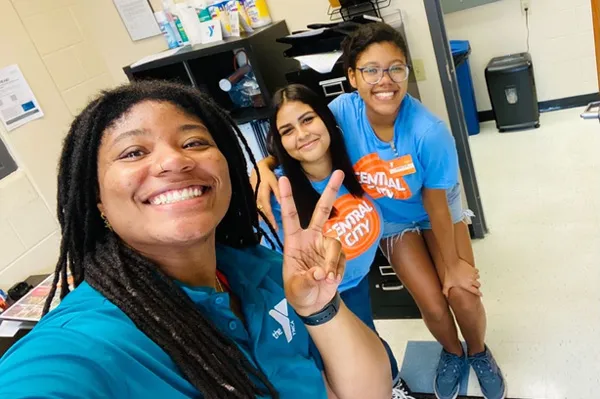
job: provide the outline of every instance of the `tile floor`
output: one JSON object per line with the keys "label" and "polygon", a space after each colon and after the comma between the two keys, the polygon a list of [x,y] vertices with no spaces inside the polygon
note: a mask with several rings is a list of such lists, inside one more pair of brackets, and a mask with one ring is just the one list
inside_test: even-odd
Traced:
{"label": "tile floor", "polygon": [[[499,134],[493,121],[482,124],[482,133],[469,139],[490,233],[485,239],[474,242],[477,266],[481,271],[488,322],[487,342],[492,349],[507,378],[510,397],[545,399],[578,399],[599,398],[600,372],[600,347],[597,343],[600,335],[600,124],[596,121],[579,119],[582,108],[541,114],[541,129]],[[377,321],[379,332],[390,344],[399,359],[403,359],[407,341],[431,341],[432,337],[421,320],[403,321]],[[470,383],[469,394],[476,395],[480,393],[477,383]]]}

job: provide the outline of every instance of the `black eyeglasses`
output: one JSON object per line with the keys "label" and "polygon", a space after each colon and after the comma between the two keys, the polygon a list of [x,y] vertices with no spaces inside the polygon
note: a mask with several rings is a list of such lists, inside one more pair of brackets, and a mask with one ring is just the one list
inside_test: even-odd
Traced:
{"label": "black eyeglasses", "polygon": [[387,72],[390,77],[390,79],[396,83],[401,83],[407,80],[409,76],[410,72],[409,66],[402,64],[395,64],[387,68],[383,68],[371,66],[364,67],[355,69],[360,71],[362,76],[366,83],[373,85],[378,84],[383,78],[385,72]]}

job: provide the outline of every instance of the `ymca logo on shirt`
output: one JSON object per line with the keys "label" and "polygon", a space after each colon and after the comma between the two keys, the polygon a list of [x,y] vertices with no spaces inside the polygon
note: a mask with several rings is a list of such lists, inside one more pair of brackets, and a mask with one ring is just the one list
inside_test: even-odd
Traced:
{"label": "ymca logo on shirt", "polygon": [[285,298],[277,304],[274,308],[269,311],[269,315],[275,319],[281,326],[281,328],[274,330],[272,335],[275,339],[279,339],[280,335],[285,335],[286,339],[288,343],[292,341],[293,337],[296,333],[294,321],[289,320],[288,305],[287,301]]}
{"label": "ymca logo on shirt", "polygon": [[403,176],[416,173],[416,169],[410,154],[388,161],[382,160],[377,153],[373,153],[361,158],[354,166],[355,173],[360,183],[367,194],[375,199],[386,197],[392,199],[408,199],[413,195]]}
{"label": "ymca logo on shirt", "polygon": [[350,194],[345,194],[337,199],[334,204],[337,214],[328,220],[323,229],[324,235],[337,238],[341,241],[347,260],[351,260],[361,255],[378,241],[381,227],[380,217],[372,202],[366,198],[357,198]]}

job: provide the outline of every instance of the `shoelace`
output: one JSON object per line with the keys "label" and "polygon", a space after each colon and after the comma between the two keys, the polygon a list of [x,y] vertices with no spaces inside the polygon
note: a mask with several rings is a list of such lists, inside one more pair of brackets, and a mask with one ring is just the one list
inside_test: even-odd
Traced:
{"label": "shoelace", "polygon": [[460,370],[463,365],[463,359],[459,357],[445,353],[444,366],[441,372],[442,379],[452,379],[456,378],[456,376],[460,374]]}
{"label": "shoelace", "polygon": [[399,387],[397,386],[393,388],[392,395],[392,399],[416,399],[412,396],[408,395],[408,394],[403,387]]}
{"label": "shoelace", "polygon": [[497,378],[496,373],[494,370],[496,367],[488,357],[484,357],[471,358],[471,363],[479,378],[487,382],[490,382]]}

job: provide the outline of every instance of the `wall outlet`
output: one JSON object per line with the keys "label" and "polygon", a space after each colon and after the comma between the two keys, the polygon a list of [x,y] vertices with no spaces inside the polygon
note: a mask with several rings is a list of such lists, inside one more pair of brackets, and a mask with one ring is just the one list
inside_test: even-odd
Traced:
{"label": "wall outlet", "polygon": [[426,80],[426,73],[424,63],[422,59],[413,59],[412,62],[412,66],[416,80],[418,81],[422,81]]}
{"label": "wall outlet", "polygon": [[529,14],[531,14],[531,0],[521,0],[521,10],[523,15],[525,15],[526,11]]}

